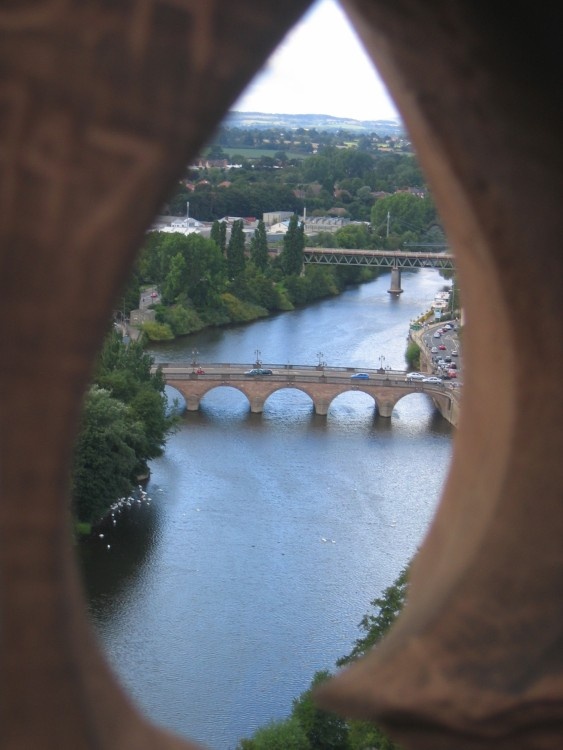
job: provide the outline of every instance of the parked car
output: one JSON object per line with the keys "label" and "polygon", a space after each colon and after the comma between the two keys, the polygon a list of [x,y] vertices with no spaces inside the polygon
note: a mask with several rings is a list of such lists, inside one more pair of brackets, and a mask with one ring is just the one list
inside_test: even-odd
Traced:
{"label": "parked car", "polygon": [[351,374],[351,379],[369,379],[369,375],[368,373],[360,372],[361,373],[356,373],[352,375]]}
{"label": "parked car", "polygon": [[448,369],[447,373],[447,377],[450,378],[457,378],[457,375],[456,370],[452,369]]}
{"label": "parked car", "polygon": [[270,369],[260,368],[254,368],[250,370],[245,372],[245,376],[253,376],[268,375],[272,375],[273,373],[274,372]]}
{"label": "parked car", "polygon": [[432,354],[438,353],[438,347],[436,346],[432,346],[431,351]]}
{"label": "parked car", "polygon": [[421,381],[425,379],[426,376],[421,373],[417,372],[412,372],[407,374],[405,381],[413,380],[417,381]]}
{"label": "parked car", "polygon": [[453,351],[452,349],[451,355],[454,356],[459,356],[459,354],[458,350],[454,349]]}
{"label": "parked car", "polygon": [[444,344],[440,344],[438,348],[440,349],[438,350],[446,350],[447,348]]}
{"label": "parked car", "polygon": [[422,382],[426,383],[437,384],[441,384],[442,382],[441,378],[440,378],[436,376],[432,376],[424,378]]}
{"label": "parked car", "polygon": [[434,338],[440,338],[441,336],[441,335],[437,330],[433,335]]}

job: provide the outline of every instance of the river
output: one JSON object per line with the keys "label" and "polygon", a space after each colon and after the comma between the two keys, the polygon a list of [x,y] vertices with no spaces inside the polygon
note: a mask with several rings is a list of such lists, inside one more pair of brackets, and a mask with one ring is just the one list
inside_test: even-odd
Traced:
{"label": "river", "polygon": [[[372,398],[356,391],[341,395],[332,404],[327,417],[316,417],[308,396],[292,389],[278,392],[267,400],[263,414],[253,415],[243,394],[223,387],[205,396],[199,413],[185,413],[179,430],[169,439],[164,456],[153,462],[147,490],[150,501],[135,505],[109,523],[104,536],[79,545],[90,614],[109,661],[134,701],[153,721],[214,750],[231,750],[257,727],[290,714],[292,699],[307,688],[315,671],[334,668],[336,658],[348,653],[361,632],[357,625],[375,597],[392,582],[417,549],[433,515],[450,462],[454,429],[435,412],[427,396],[413,393],[398,403],[390,420],[375,416]],[[316,364],[320,357],[330,365],[403,368],[408,323],[425,308],[445,282],[435,270],[403,272],[403,293],[398,299],[388,294],[389,273],[327,301],[244,326],[208,331],[151,350],[157,361],[190,361],[194,350],[199,361],[253,363],[258,350],[264,363]]]}

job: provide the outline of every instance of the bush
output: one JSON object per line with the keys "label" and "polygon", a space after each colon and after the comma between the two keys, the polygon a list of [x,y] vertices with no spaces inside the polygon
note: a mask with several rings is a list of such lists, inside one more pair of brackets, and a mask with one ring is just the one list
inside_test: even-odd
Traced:
{"label": "bush", "polygon": [[187,335],[202,330],[205,325],[198,313],[193,309],[182,306],[177,304],[169,308],[163,306],[157,313],[157,321],[162,324],[169,326],[172,332],[176,336]]}
{"label": "bush", "polygon": [[420,367],[420,358],[421,350],[418,344],[413,341],[409,341],[405,354],[405,358],[407,362],[408,368],[412,370],[418,370]]}
{"label": "bush", "polygon": [[254,304],[242,301],[230,293],[225,293],[220,296],[227,310],[230,320],[239,323],[252,321],[269,315],[268,311],[264,308]]}
{"label": "bush", "polygon": [[174,335],[169,325],[155,322],[145,322],[141,328],[142,332],[147,336],[150,341],[168,341],[174,339]]}

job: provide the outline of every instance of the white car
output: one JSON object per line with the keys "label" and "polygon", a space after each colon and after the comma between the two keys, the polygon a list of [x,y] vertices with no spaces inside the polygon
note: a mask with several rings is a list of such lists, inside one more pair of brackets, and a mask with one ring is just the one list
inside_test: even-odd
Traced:
{"label": "white car", "polygon": [[435,354],[439,352],[438,347],[434,346],[432,346],[431,351],[431,353]]}
{"label": "white car", "polygon": [[455,349],[451,351],[451,356],[459,356],[459,352]]}
{"label": "white car", "polygon": [[433,335],[434,338],[440,338],[441,336],[441,335],[437,330]]}
{"label": "white car", "polygon": [[417,372],[412,372],[407,374],[405,381],[413,380],[420,381],[424,380],[426,376],[421,373]]}
{"label": "white car", "polygon": [[424,378],[422,382],[426,383],[435,384],[441,384],[442,380],[438,377],[434,376],[432,376]]}

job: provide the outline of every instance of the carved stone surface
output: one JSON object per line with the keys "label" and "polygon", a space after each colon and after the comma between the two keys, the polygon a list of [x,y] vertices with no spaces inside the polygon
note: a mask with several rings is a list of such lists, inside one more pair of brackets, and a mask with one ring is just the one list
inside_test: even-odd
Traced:
{"label": "carved stone surface", "polygon": [[148,726],[130,705],[99,654],[86,620],[74,565],[68,521],[68,461],[84,391],[113,306],[147,226],[190,156],[196,153],[245,84],[308,4],[305,0],[269,2],[198,0],[118,0],[102,3],[91,0],[26,0],[1,4],[0,13],[0,249],[0,293],[2,333],[0,368],[0,601],[1,623],[0,674],[0,745],[4,750],[174,747],[187,746]]}
{"label": "carved stone surface", "polygon": [[481,4],[446,0],[429,5],[410,0],[389,3],[347,0],[347,6],[406,120],[444,221],[456,256],[467,323],[464,330],[465,380],[463,407],[452,466],[437,516],[414,565],[408,605],[389,637],[364,660],[345,671],[319,694],[320,701],[350,715],[379,719],[409,748],[559,748],[563,727],[563,561],[561,342],[561,285],[563,274],[561,191],[562,127],[561,93],[553,66],[560,73],[554,18],[519,5],[507,18],[492,19]]}
{"label": "carved stone surface", "polygon": [[[342,712],[382,720],[408,748],[560,748],[563,707],[563,509],[561,503],[561,377],[563,356],[560,344],[563,216],[561,201],[562,153],[560,27],[554,3],[535,8],[514,3],[504,16],[469,0],[346,0],[345,4],[385,78],[411,132],[456,253],[467,320],[464,349],[468,371],[453,464],[438,514],[414,566],[409,604],[393,632],[375,652],[328,684],[318,698]],[[194,155],[273,47],[309,4],[304,0],[234,0],[226,4],[213,0],[25,0],[0,6],[0,299],[3,336],[0,363],[0,745],[4,750],[105,748],[115,750],[190,747],[144,721],[126,698],[99,653],[86,618],[71,549],[68,522],[68,467],[80,405],[113,305],[148,224],[189,157]]]}

